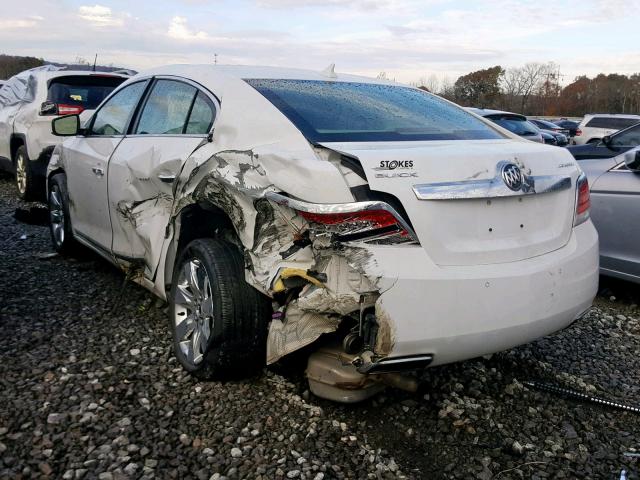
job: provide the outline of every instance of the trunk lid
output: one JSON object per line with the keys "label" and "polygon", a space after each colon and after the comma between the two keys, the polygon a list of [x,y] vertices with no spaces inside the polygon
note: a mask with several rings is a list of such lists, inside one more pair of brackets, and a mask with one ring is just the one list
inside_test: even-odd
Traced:
{"label": "trunk lid", "polygon": [[[572,231],[575,207],[575,184],[579,171],[573,158],[564,149],[515,140],[473,140],[469,141],[388,142],[380,143],[325,143],[325,147],[359,158],[371,189],[392,194],[402,203],[421,243],[434,263],[441,265],[475,265],[518,261],[544,254],[562,247],[568,242]],[[546,193],[525,194],[507,189],[501,174],[502,165],[516,164],[528,179],[537,181],[535,191],[542,191],[545,184],[559,180],[562,187]],[[437,184],[435,190],[441,192],[441,199],[434,199],[434,194],[421,200],[413,187],[426,186],[425,190],[433,191],[433,184]],[[477,198],[465,198],[469,185],[482,187],[475,190]]]}

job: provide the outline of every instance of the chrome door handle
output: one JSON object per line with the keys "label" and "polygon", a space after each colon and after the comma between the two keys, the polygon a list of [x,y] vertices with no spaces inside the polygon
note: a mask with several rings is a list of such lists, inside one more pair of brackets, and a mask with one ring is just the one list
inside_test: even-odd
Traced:
{"label": "chrome door handle", "polygon": [[157,177],[159,180],[165,183],[171,183],[175,181],[175,175],[173,174],[158,174]]}
{"label": "chrome door handle", "polygon": [[104,171],[102,168],[98,167],[93,167],[92,169],[93,173],[97,176],[104,176]]}

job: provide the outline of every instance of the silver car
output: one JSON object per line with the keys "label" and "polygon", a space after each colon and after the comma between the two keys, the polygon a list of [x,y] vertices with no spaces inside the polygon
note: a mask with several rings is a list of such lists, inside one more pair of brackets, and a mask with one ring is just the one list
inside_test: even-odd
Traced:
{"label": "silver car", "polygon": [[600,269],[602,274],[640,283],[640,212],[640,146],[612,158],[579,160],[579,164],[587,175],[591,190],[591,217],[598,231],[600,239]]}

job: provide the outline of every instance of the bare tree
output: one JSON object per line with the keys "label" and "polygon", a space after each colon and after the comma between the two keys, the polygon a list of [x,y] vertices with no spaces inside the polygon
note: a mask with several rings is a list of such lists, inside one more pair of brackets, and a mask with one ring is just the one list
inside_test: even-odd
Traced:
{"label": "bare tree", "polygon": [[424,88],[428,91],[432,93],[438,93],[440,90],[441,81],[437,75],[432,74],[427,77],[420,77],[417,82],[414,82],[415,86]]}
{"label": "bare tree", "polygon": [[502,80],[502,88],[504,96],[505,108],[512,110],[517,110],[523,113],[527,112],[528,103],[531,96],[540,92],[543,88],[544,82],[549,80],[549,75],[557,73],[557,66],[551,62],[549,63],[541,63],[533,62],[528,63],[521,67],[508,68]]}

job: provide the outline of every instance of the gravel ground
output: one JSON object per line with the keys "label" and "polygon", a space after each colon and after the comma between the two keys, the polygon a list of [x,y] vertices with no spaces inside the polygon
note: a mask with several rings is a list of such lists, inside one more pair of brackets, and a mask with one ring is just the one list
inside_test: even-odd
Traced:
{"label": "gravel ground", "polygon": [[640,415],[561,398],[525,387],[522,382],[538,379],[633,405],[640,390],[640,310],[640,289],[624,282],[606,282],[591,314],[567,330],[525,346],[486,358],[428,370],[418,395],[390,390],[355,407],[334,404],[309,395],[300,364],[266,370],[261,376],[241,382],[198,382],[184,373],[170,353],[165,306],[141,288],[128,284],[123,288],[123,274],[92,254],[72,260],[46,256],[51,250],[48,228],[16,221],[15,208],[31,208],[17,201],[10,177],[0,178],[0,478],[192,478],[202,479],[269,478],[329,479],[392,478],[596,478],[619,479],[624,468],[632,479],[639,478],[637,459],[623,454],[640,448]]}

